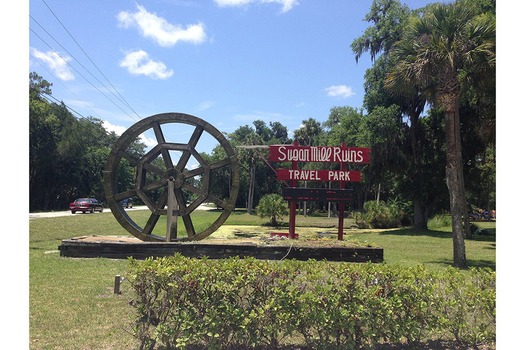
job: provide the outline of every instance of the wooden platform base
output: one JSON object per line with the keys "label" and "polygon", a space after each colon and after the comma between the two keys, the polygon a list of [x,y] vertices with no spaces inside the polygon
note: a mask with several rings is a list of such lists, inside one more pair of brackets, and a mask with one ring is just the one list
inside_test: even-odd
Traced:
{"label": "wooden platform base", "polygon": [[162,242],[145,242],[135,239],[105,236],[96,236],[94,237],[81,237],[63,240],[58,248],[62,257],[91,258],[101,257],[123,259],[130,257],[141,259],[152,257],[168,256],[178,253],[188,257],[195,257],[200,258],[205,256],[212,259],[228,258],[236,256],[270,260],[293,259],[305,261],[309,259],[333,261],[358,262],[369,262],[378,263],[383,262],[383,249],[367,247],[344,247],[302,246],[292,240],[289,245],[283,244],[276,245],[268,244],[259,244],[248,242],[229,243],[205,241],[168,243]]}

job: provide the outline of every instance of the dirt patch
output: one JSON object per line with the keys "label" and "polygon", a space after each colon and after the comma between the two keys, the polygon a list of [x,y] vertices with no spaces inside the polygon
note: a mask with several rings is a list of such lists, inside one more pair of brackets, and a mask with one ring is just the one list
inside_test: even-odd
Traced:
{"label": "dirt patch", "polygon": [[[289,246],[312,247],[362,247],[367,245],[361,245],[354,242],[342,241],[338,241],[337,238],[301,239],[289,239],[286,237],[266,235],[264,236],[227,238],[209,238],[198,241],[185,242],[184,243],[214,245],[246,245],[269,246]],[[84,236],[71,238],[70,241],[78,241],[92,243],[116,243],[137,244],[145,242],[132,236],[114,236],[94,235],[92,236]]]}
{"label": "dirt patch", "polygon": [[140,240],[139,239],[132,236],[114,236],[95,235],[91,236],[84,236],[72,238],[70,240],[76,241],[75,240],[86,242],[111,242],[134,243],[140,243],[144,242]]}
{"label": "dirt patch", "polygon": [[[360,242],[354,239],[349,239],[352,235],[355,239],[355,230],[350,229],[344,230],[344,236],[342,241],[338,240],[338,232],[336,228],[303,227],[297,228],[298,239],[289,239],[287,236],[287,228],[276,228],[261,226],[223,225],[215,232],[205,239],[198,241],[192,241],[191,244],[207,244],[258,245],[270,246],[268,245],[283,246],[330,247],[372,247],[366,242]],[[136,243],[145,243],[141,240],[131,235],[95,235],[77,237],[70,239],[86,242],[110,242],[127,243],[131,244]]]}

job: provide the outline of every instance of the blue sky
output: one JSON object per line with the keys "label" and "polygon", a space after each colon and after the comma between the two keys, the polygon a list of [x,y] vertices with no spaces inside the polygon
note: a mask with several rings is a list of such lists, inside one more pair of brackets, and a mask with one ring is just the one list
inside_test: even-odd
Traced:
{"label": "blue sky", "polygon": [[[157,113],[182,112],[202,118],[223,132],[231,132],[243,125],[251,125],[254,120],[283,123],[291,134],[306,119],[326,120],[333,106],[361,107],[363,98],[363,76],[370,63],[369,55],[364,55],[357,64],[350,46],[352,41],[361,35],[369,24],[363,20],[372,2],[340,0],[320,1],[282,0],[208,0],[100,1],[32,0],[29,5],[29,69],[36,72],[52,83],[53,96],[71,108],[77,116],[93,116],[103,120],[109,129],[121,132],[139,120]],[[404,1],[411,8],[420,7],[432,1]]]}

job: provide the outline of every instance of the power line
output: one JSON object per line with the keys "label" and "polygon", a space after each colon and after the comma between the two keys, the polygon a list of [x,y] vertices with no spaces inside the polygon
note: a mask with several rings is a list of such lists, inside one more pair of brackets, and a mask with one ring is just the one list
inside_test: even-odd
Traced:
{"label": "power line", "polygon": [[117,104],[95,85],[73,66],[57,52],[42,38],[32,29],[30,27],[30,31],[40,39],[45,44],[56,54],[67,64],[76,72],[105,97],[118,108],[124,113],[128,115],[129,117],[133,119],[133,117],[120,106]]}
{"label": "power line", "polygon": [[[98,116],[99,119],[101,119],[93,109],[84,101],[73,92],[64,84],[63,84],[61,80],[57,78],[58,83],[60,83],[64,89],[65,89],[78,100],[82,102],[85,106],[85,107],[89,109],[93,112],[93,116]],[[44,68],[50,75],[54,76],[54,75],[46,66],[39,63],[37,58],[30,54],[36,61],[37,59],[38,64]],[[77,112],[76,112],[79,116],[84,117],[84,116]]]}
{"label": "power line", "polygon": [[[140,117],[133,109],[125,100],[120,94],[116,95],[114,91],[110,89],[105,87],[103,82],[102,82],[88,69],[73,55],[62,45],[34,18],[30,14],[30,18],[57,44],[74,60],[85,70],[99,83],[103,86],[119,100],[122,102],[136,114],[140,121]],[[31,29],[31,31],[45,43],[49,47],[51,46],[45,42],[42,38]],[[50,48],[55,52],[57,51]],[[129,114],[127,115],[132,118]],[[116,89],[112,86],[114,90]]]}
{"label": "power line", "polygon": [[[45,5],[62,27],[83,53],[100,74],[107,82],[111,86],[112,90],[106,87],[105,88],[109,91],[121,102],[135,114],[138,118],[138,120],[142,119],[142,118],[120,93],[99,68],[82,47],[69,31],[58,17],[51,8],[46,2],[45,0],[41,0]],[[130,118],[135,119],[128,114],[119,107],[123,112],[127,114]],[[32,16],[31,18],[41,27],[42,27]],[[85,70],[89,72],[89,70],[81,64],[79,63]],[[95,78],[100,84],[105,85],[96,78]],[[70,54],[78,63],[79,61]],[[52,37],[47,31],[45,32]],[[94,78],[94,76],[90,71],[90,73]],[[96,89],[103,94],[99,89]],[[58,44],[62,47],[64,46]]]}
{"label": "power line", "polygon": [[[60,101],[50,94],[42,94],[41,96],[50,102],[53,102],[50,100],[54,100],[56,103],[60,104],[64,104],[62,103],[64,102]],[[70,107],[65,104],[63,105],[69,110],[75,113],[80,116],[80,117],[85,118],[82,114],[76,111]]]}
{"label": "power line", "polygon": [[68,34],[71,38],[77,45],[87,58],[110,85],[117,94],[121,97],[121,101],[123,101],[125,105],[126,105],[136,114],[140,121],[141,117],[140,116],[131,106],[125,99],[118,91],[109,80],[102,72],[99,68],[89,56],[78,42],[69,31],[58,17],[46,2],[47,1],[43,0],[42,1],[53,15]]}

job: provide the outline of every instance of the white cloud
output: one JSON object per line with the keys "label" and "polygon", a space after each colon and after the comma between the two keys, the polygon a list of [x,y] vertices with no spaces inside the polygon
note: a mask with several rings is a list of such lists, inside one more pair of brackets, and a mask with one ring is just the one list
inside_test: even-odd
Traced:
{"label": "white cloud", "polygon": [[197,110],[200,112],[208,109],[214,106],[215,104],[215,102],[213,101],[203,101],[198,105]]}
{"label": "white cloud", "polygon": [[300,102],[295,105],[296,106],[294,107],[301,108],[306,106],[306,102],[302,101]]}
{"label": "white cloud", "polygon": [[109,132],[115,132],[119,137],[126,129],[126,127],[122,126],[114,125],[112,124],[108,121],[104,120],[102,123],[102,126]]}
{"label": "white cloud", "polygon": [[[114,125],[112,124],[108,121],[104,120],[101,125],[109,132],[115,132],[116,135],[121,136],[127,129],[126,127],[118,125]],[[148,137],[143,133],[144,134],[139,135],[140,140],[145,144],[147,149],[150,149],[156,146],[158,143],[156,139]]]}
{"label": "white cloud", "polygon": [[131,74],[138,75],[144,75],[151,78],[156,79],[167,79],[173,75],[173,70],[168,69],[164,63],[150,59],[148,53],[142,50],[138,50],[126,54],[125,58],[120,62],[120,66],[128,69]]}
{"label": "white cloud", "polygon": [[215,3],[220,7],[239,7],[248,5],[254,3],[263,3],[261,4],[273,3],[278,4],[282,6],[281,11],[283,14],[289,11],[295,6],[299,5],[299,0],[215,0]]}
{"label": "white cloud", "polygon": [[150,138],[146,136],[143,134],[139,135],[139,136],[141,140],[146,146],[147,149],[150,149],[156,146],[157,146],[158,142],[155,138]]}
{"label": "white cloud", "polygon": [[351,87],[344,85],[335,85],[327,88],[325,88],[325,90],[329,96],[336,97],[340,97],[347,98],[352,96],[356,94],[353,92]]}
{"label": "white cloud", "polygon": [[62,57],[54,51],[42,52],[34,48],[30,49],[32,56],[44,62],[51,71],[60,79],[66,81],[74,80],[75,78],[68,64],[71,59],[70,57]]}
{"label": "white cloud", "polygon": [[176,44],[180,41],[198,44],[203,42],[206,38],[203,23],[193,24],[184,28],[179,25],[170,24],[166,19],[159,17],[154,13],[148,12],[143,6],[137,5],[137,11],[134,13],[122,11],[116,16],[120,25],[126,28],[135,26],[144,37],[152,39],[159,45],[165,47],[170,47]]}
{"label": "white cloud", "polygon": [[284,13],[289,11],[294,7],[300,4],[298,0],[262,0],[263,3],[276,3],[282,5],[282,12]]}
{"label": "white cloud", "polygon": [[215,0],[215,3],[220,7],[235,7],[247,5],[254,2],[254,0]]}

